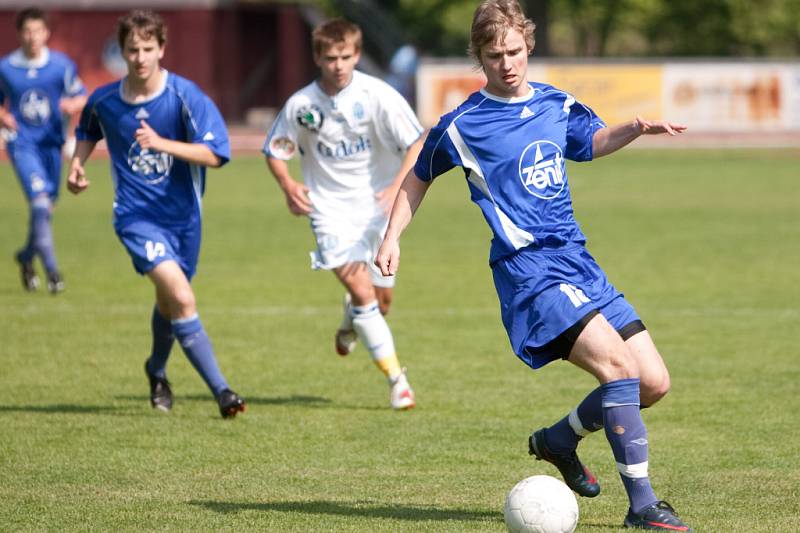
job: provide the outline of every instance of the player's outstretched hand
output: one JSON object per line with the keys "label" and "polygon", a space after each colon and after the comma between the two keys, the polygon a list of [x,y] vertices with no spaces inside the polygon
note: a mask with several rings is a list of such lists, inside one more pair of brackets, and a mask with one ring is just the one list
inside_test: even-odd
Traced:
{"label": "player's outstretched hand", "polygon": [[638,115],[635,120],[641,135],[656,134],[661,134],[666,133],[672,136],[684,132],[687,128],[687,126],[682,124],[678,124],[666,121],[649,121]]}
{"label": "player's outstretched hand", "polygon": [[71,167],[67,179],[67,187],[69,191],[76,195],[84,191],[90,185],[90,181],[86,177],[84,168],[77,158],[71,163]]}
{"label": "player's outstretched hand", "polygon": [[137,142],[142,149],[151,149],[158,151],[163,151],[160,147],[162,139],[149,125],[145,120],[140,120],[140,128],[137,129],[135,133],[135,138]]}
{"label": "player's outstretched hand", "polygon": [[310,214],[313,206],[308,196],[309,188],[303,184],[293,180],[288,180],[283,189],[285,194],[288,208],[292,214],[299,216]]}
{"label": "player's outstretched hand", "polygon": [[396,274],[399,268],[400,258],[400,252],[399,243],[393,239],[385,239],[381,245],[375,259],[374,263],[380,270],[383,276],[392,276]]}

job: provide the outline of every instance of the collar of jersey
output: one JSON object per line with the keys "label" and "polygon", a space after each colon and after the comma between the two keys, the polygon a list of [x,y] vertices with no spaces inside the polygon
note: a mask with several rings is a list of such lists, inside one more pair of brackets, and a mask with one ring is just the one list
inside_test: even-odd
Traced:
{"label": "collar of jersey", "polygon": [[43,68],[48,62],[50,53],[48,47],[43,47],[41,55],[38,58],[32,59],[27,58],[21,48],[16,50],[10,55],[9,59],[10,65],[21,68]]}
{"label": "collar of jersey", "polygon": [[492,94],[485,90],[485,87],[480,89],[480,93],[487,98],[499,102],[509,104],[521,103],[530,100],[536,91],[536,89],[529,86],[529,91],[526,95],[513,97],[502,97]]}
{"label": "collar of jersey", "polygon": [[163,78],[162,85],[154,94],[145,100],[134,102],[126,98],[124,94],[124,83],[127,78],[127,76],[120,81],[119,88],[119,96],[122,101],[128,104],[133,105],[141,105],[152,101],[159,97],[164,92],[166,88],[169,75],[169,71],[162,68],[162,72],[165,74]]}

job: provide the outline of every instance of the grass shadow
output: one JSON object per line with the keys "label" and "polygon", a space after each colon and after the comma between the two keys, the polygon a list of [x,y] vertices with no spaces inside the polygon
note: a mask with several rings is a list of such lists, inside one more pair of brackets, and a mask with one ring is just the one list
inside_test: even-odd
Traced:
{"label": "grass shadow", "polygon": [[218,513],[227,514],[248,511],[299,513],[320,515],[355,516],[378,519],[389,519],[411,521],[424,521],[503,522],[502,514],[496,511],[473,511],[461,509],[442,509],[431,506],[385,505],[371,502],[299,501],[269,502],[235,502],[201,501],[193,500],[188,504],[208,509]]}
{"label": "grass shadow", "polygon": [[[302,395],[295,395],[279,397],[253,397],[248,395],[244,395],[246,402],[250,405],[294,405],[317,406],[331,404],[333,401],[328,398],[318,396]],[[175,401],[200,401],[204,402],[213,401],[212,395],[210,394],[190,394],[186,395],[174,394]],[[145,395],[118,395],[114,397],[119,400],[123,400],[141,402],[149,402],[149,396]]]}
{"label": "grass shadow", "polygon": [[119,407],[109,406],[81,405],[68,404],[53,404],[49,405],[0,405],[0,413],[5,412],[20,412],[33,413],[56,414],[87,414],[112,413],[121,411]]}

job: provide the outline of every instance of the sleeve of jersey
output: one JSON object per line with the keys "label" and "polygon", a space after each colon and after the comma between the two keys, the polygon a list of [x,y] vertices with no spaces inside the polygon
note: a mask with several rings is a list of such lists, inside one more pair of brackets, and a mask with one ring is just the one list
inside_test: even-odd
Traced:
{"label": "sleeve of jersey", "polygon": [[85,94],[87,92],[80,78],[78,77],[76,65],[72,61],[68,61],[65,71],[64,82],[64,94],[69,97],[72,97]]}
{"label": "sleeve of jersey", "polygon": [[96,142],[100,140],[104,137],[97,112],[96,107],[95,93],[88,100],[81,113],[79,121],[75,131],[76,139],[80,141],[89,141]]}
{"label": "sleeve of jersey", "polygon": [[429,182],[451,169],[462,164],[460,156],[448,132],[450,121],[443,120],[429,132],[414,168],[415,176],[424,181]]}
{"label": "sleeve of jersey", "polygon": [[277,115],[268,133],[264,144],[262,148],[263,153],[267,156],[282,160],[289,160],[296,154],[298,145],[297,134],[291,115],[291,107],[289,101]]}
{"label": "sleeve of jersey", "polygon": [[566,139],[567,143],[565,154],[565,158],[575,161],[590,161],[593,157],[593,135],[600,129],[606,127],[605,123],[596,115],[592,109],[576,101],[571,107],[568,118]]}
{"label": "sleeve of jersey", "polygon": [[227,129],[224,121],[217,107],[211,99],[197,89],[192,97],[187,99],[186,105],[190,106],[189,110],[189,119],[188,130],[191,135],[191,142],[207,146],[221,161],[221,166],[228,162],[231,156],[230,144]]}
{"label": "sleeve of jersey", "polygon": [[408,103],[397,91],[387,86],[386,93],[378,100],[380,107],[379,124],[396,144],[398,149],[404,151],[420,138],[424,130]]}

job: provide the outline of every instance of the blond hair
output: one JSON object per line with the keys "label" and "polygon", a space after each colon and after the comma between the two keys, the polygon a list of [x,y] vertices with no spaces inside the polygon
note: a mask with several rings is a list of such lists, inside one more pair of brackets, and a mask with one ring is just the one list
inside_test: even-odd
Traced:
{"label": "blond hair", "polygon": [[312,33],[312,49],[315,57],[321,57],[322,54],[331,47],[337,44],[353,44],[356,52],[360,52],[362,45],[362,32],[359,26],[342,18],[335,18],[322,23],[315,27]]}
{"label": "blond hair", "polygon": [[476,8],[473,18],[468,53],[481,65],[480,53],[483,46],[502,40],[510,29],[518,30],[523,36],[528,50],[528,54],[532,53],[535,42],[534,33],[536,27],[532,20],[526,18],[517,0],[485,0]]}

